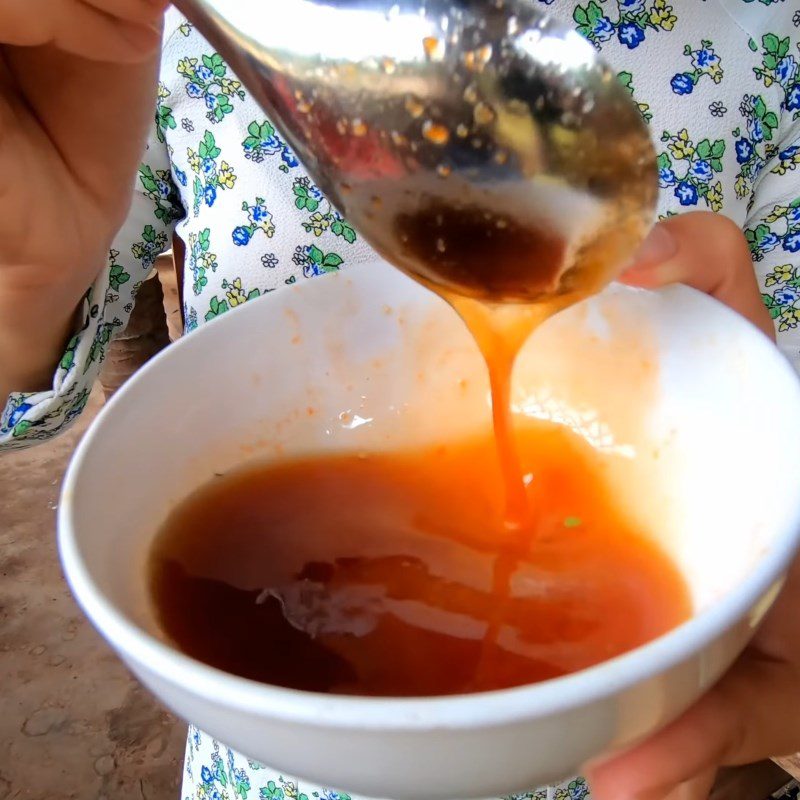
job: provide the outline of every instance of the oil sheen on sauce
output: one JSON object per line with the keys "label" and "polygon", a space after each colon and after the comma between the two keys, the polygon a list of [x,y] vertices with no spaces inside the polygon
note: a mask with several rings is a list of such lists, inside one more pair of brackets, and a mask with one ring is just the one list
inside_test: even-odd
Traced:
{"label": "oil sheen on sauce", "polygon": [[155,542],[150,558],[150,588],[164,633],[189,655],[233,674],[277,685],[311,691],[378,696],[433,696],[506,688],[564,675],[630,650],[665,632],[689,617],[691,603],[682,577],[662,551],[633,528],[605,485],[601,458],[582,439],[564,427],[527,422],[515,432],[525,500],[531,510],[524,535],[508,536],[503,480],[491,434],[409,452],[319,456],[247,467],[220,477],[191,495],[173,511]]}

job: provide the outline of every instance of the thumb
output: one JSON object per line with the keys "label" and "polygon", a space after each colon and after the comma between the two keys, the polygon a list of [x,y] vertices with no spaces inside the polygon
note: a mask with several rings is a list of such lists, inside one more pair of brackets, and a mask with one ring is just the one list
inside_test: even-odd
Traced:
{"label": "thumb", "polygon": [[739,226],[729,218],[712,212],[691,212],[668,218],[658,223],[638,251],[632,263],[623,273],[621,281],[630,285],[653,289],[673,283],[682,283],[710,295],[739,313],[774,339],[774,325],[762,301],[748,244]]}

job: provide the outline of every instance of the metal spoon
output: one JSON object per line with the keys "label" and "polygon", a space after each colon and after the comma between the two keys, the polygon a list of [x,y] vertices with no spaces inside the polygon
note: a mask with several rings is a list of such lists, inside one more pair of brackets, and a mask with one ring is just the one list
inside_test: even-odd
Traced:
{"label": "metal spoon", "polygon": [[626,89],[583,37],[541,15],[532,0],[282,0],[269,3],[246,0],[178,0],[176,4],[227,60],[331,201],[381,255],[409,274],[447,294],[494,303],[570,302],[603,287],[629,258],[652,224],[657,192],[655,157],[648,130]]}

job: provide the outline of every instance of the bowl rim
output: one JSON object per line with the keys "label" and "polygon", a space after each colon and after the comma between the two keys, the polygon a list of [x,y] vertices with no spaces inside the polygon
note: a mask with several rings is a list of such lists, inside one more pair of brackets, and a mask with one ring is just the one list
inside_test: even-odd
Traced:
{"label": "bowl rim", "polygon": [[[57,519],[57,542],[64,575],[79,605],[101,634],[123,658],[163,681],[209,699],[212,704],[292,724],[360,731],[406,732],[497,727],[559,714],[594,703],[664,672],[686,660],[747,616],[761,599],[781,585],[789,562],[800,546],[800,478],[796,499],[787,505],[780,529],[736,591],[729,591],[709,607],[668,632],[635,649],[581,671],[534,684],[480,693],[417,698],[373,697],[325,694],[291,689],[242,678],[197,661],[135,624],[100,591],[82,554],[74,521],[76,494],[79,490],[86,458],[127,393],[120,392],[99,412],[73,454],[62,487]],[[793,368],[769,339],[736,313],[722,306],[733,324],[747,327],[746,337],[759,336],[764,358],[773,360],[772,368],[793,379],[795,397],[783,398],[800,409],[800,381]],[[179,348],[199,345],[203,335],[228,316],[214,320],[155,356],[129,380],[129,387],[144,380]],[[677,287],[678,293],[689,292],[721,307],[718,302],[688,287]],[[327,280],[354,276],[352,267],[347,273],[325,276]],[[273,295],[265,295],[246,305],[253,307]]]}

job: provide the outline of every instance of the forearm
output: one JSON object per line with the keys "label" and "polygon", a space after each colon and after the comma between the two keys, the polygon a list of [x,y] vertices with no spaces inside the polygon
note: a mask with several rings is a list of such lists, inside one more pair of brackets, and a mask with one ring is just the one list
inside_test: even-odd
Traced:
{"label": "forearm", "polygon": [[78,285],[62,285],[64,286],[0,288],[0,410],[11,392],[28,392],[46,390],[52,386],[53,376],[67,344],[79,324],[78,313],[86,288]]}

